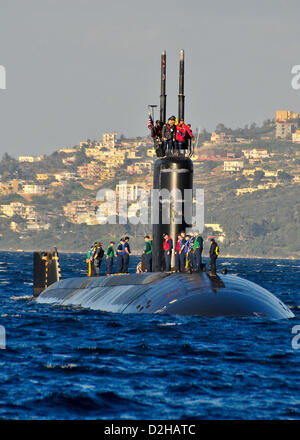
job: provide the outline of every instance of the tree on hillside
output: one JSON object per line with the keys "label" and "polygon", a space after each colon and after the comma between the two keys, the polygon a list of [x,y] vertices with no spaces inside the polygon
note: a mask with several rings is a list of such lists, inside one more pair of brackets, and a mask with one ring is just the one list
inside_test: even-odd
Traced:
{"label": "tree on hillside", "polygon": [[228,129],[227,128],[223,123],[219,123],[218,125],[217,123],[216,130],[215,128],[216,133],[220,133],[223,132],[227,133]]}
{"label": "tree on hillside", "polygon": [[254,173],[254,176],[253,183],[255,186],[259,184],[265,175],[264,171],[258,170],[257,169]]}
{"label": "tree on hillside", "polygon": [[0,174],[2,174],[5,176],[15,176],[18,174],[19,170],[19,162],[8,154],[9,153],[5,152],[0,162]]}
{"label": "tree on hillside", "polygon": [[277,177],[278,180],[282,182],[290,182],[293,178],[293,176],[292,176],[286,172],[282,171],[279,171]]}

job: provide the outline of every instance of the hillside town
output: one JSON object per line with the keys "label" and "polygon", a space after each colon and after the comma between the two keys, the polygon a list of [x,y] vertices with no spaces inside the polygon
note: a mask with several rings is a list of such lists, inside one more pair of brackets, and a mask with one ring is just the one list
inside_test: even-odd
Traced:
{"label": "hillside town", "polygon": [[[136,218],[143,204],[139,197],[141,189],[149,196],[152,185],[152,171],[156,156],[152,140],[150,136],[129,139],[114,133],[103,133],[101,140],[80,140],[76,146],[63,146],[49,155],[11,157],[5,152],[0,164],[0,249],[30,249],[38,244],[53,245],[62,240],[60,249],[82,251],[81,243],[104,230],[104,237],[119,237],[118,226],[107,229],[99,220],[99,208],[104,202],[107,216],[112,215],[114,205],[109,205],[108,200],[97,201],[97,192],[101,189],[114,190],[116,195],[122,194],[128,201],[128,232],[141,240],[144,234],[151,232],[146,226],[133,227],[130,223],[130,218]],[[290,194],[299,189],[300,177],[300,115],[291,111],[277,110],[274,119],[265,121],[260,128],[255,123],[242,129],[231,130],[220,123],[212,133],[195,130],[195,140],[192,158],[194,165],[194,187],[205,189],[205,235],[216,238],[230,254],[237,244],[224,219],[224,214],[217,215],[223,203],[225,209],[229,203],[242,206],[245,197],[266,197],[285,190]],[[300,250],[297,248],[286,253],[298,255]],[[251,238],[239,237],[243,241]]]}

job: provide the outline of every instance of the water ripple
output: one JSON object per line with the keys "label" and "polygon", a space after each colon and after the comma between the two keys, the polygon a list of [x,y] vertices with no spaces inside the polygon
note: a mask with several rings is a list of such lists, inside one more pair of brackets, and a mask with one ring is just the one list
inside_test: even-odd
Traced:
{"label": "water ripple", "polygon": [[[25,253],[0,252],[0,323],[6,329],[6,350],[0,350],[0,419],[23,419],[129,419],[298,419],[300,415],[300,380],[297,374],[300,350],[292,349],[292,327],[299,324],[299,260],[263,260],[219,259],[228,269],[261,285],[271,291],[291,307],[297,316],[292,320],[276,322],[258,318],[222,318],[176,317],[152,315],[120,315],[77,308],[35,304],[31,300],[32,278],[32,254]],[[77,254],[61,254],[62,272],[65,277],[76,276],[86,271],[84,256]],[[132,258],[131,271],[136,266],[136,259]]]}

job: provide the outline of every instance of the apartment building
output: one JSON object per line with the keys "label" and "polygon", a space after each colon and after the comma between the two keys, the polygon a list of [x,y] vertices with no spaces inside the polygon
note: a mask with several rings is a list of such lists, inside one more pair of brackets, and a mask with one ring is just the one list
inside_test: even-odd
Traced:
{"label": "apartment building", "polygon": [[73,172],[64,171],[54,174],[55,179],[59,182],[66,181],[74,180],[78,179],[77,174]]}
{"label": "apartment building", "polygon": [[117,132],[112,132],[114,133],[103,133],[102,138],[102,145],[109,148],[115,148],[117,141]]}
{"label": "apartment building", "polygon": [[211,139],[211,143],[220,144],[226,144],[236,142],[236,138],[232,135],[229,135],[223,132],[220,133],[212,132]]}
{"label": "apartment building", "polygon": [[152,168],[152,163],[150,162],[137,162],[131,165],[128,165],[126,171],[130,174],[143,174],[151,172]]}
{"label": "apartment building", "polygon": [[293,132],[292,135],[292,142],[295,143],[300,143],[300,130],[295,130],[294,134]]}
{"label": "apartment building", "polygon": [[0,210],[3,215],[7,217],[12,217],[15,215],[17,215],[27,220],[34,220],[38,217],[35,211],[34,206],[28,205],[23,204],[25,203],[17,202],[12,202],[9,204],[4,204],[0,205]]}
{"label": "apartment building", "polygon": [[84,223],[93,224],[91,223],[95,218],[95,208],[91,202],[87,200],[74,200],[66,205],[63,209],[64,209],[64,213],[67,218],[73,223]]}
{"label": "apartment building", "polygon": [[45,181],[49,179],[50,178],[50,174],[46,173],[36,173],[36,179],[39,181]]}
{"label": "apartment building", "polygon": [[23,162],[32,163],[41,161],[44,157],[44,155],[41,155],[37,157],[35,156],[19,156],[18,159],[19,162]]}
{"label": "apartment building", "polygon": [[77,167],[77,172],[79,176],[83,179],[90,180],[90,179],[99,178],[101,174],[101,167],[99,163],[95,161],[91,162]]}
{"label": "apartment building", "polygon": [[240,160],[226,160],[225,162],[224,160],[223,168],[225,172],[237,172],[242,171],[240,170],[244,168],[244,162]]}
{"label": "apartment building", "polygon": [[248,159],[255,159],[260,160],[265,159],[270,157],[270,155],[266,149],[261,149],[253,148],[255,149],[247,150],[242,150],[243,153],[245,158]]}
{"label": "apartment building", "polygon": [[299,114],[289,110],[277,110],[276,113],[276,138],[283,139],[291,139],[293,134],[294,133],[295,133],[299,126]]}
{"label": "apartment building", "polygon": [[144,188],[136,184],[128,184],[125,182],[116,185],[115,190],[117,199],[127,200],[135,201],[140,196],[141,192]]}
{"label": "apartment building", "polygon": [[31,194],[33,195],[38,194],[42,194],[46,191],[46,187],[45,185],[35,184],[24,184],[22,187],[22,192],[25,194]]}

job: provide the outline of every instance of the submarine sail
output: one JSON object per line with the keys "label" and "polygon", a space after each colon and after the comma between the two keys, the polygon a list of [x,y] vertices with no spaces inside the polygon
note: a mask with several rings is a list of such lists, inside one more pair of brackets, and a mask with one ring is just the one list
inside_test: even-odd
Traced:
{"label": "submarine sail", "polygon": [[[163,254],[163,243],[162,238],[164,233],[168,234],[176,244],[178,234],[192,227],[192,217],[193,165],[192,161],[187,155],[181,155],[167,154],[166,157],[157,159],[154,165],[153,187],[154,191],[153,194],[152,207],[154,211],[152,221],[153,240],[152,263],[153,272],[158,272],[164,269]],[[178,114],[178,119],[184,119],[184,51],[180,50],[179,77]],[[165,123],[166,107],[166,54],[164,50],[161,59],[161,97],[165,96],[161,101],[160,115],[164,118],[161,122]],[[174,267],[174,253],[171,260],[171,267]]]}

